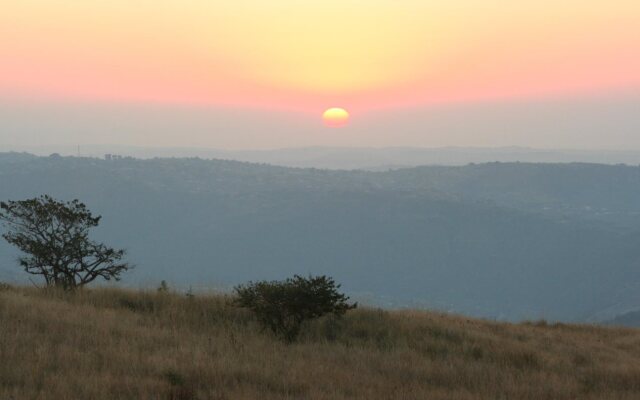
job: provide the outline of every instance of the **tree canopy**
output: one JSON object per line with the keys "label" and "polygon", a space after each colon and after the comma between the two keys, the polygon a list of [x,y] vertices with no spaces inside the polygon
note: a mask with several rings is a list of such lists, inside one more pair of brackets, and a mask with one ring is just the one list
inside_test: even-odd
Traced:
{"label": "tree canopy", "polygon": [[27,273],[42,276],[47,286],[54,286],[69,290],[85,285],[99,278],[119,280],[121,274],[132,267],[124,261],[125,250],[111,248],[101,243],[93,241],[89,238],[89,230],[99,225],[101,217],[92,215],[85,205],[78,200],[63,202],[45,195],[39,197],[27,200],[0,202],[0,220],[8,230],[2,236],[6,241],[15,246],[25,254],[19,257],[19,263]]}

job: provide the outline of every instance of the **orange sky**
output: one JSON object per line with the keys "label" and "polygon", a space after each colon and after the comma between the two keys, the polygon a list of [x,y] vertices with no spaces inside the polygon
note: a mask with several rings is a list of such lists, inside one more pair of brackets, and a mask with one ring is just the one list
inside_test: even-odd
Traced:
{"label": "orange sky", "polygon": [[640,90],[640,1],[636,0],[448,0],[349,0],[304,1],[296,0],[136,0],[7,0],[0,7],[0,96],[4,98],[228,105],[252,108],[274,108],[316,113],[332,105],[363,111],[394,106],[414,106],[432,103],[569,96]]}

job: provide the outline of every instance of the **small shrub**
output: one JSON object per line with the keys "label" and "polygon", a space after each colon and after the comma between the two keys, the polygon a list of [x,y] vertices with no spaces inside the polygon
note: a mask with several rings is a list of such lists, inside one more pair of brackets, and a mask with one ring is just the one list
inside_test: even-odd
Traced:
{"label": "small shrub", "polygon": [[162,280],[159,287],[157,289],[158,292],[161,293],[168,293],[170,289],[168,283],[164,280]]}
{"label": "small shrub", "polygon": [[249,309],[255,313],[261,325],[287,341],[293,341],[297,337],[304,322],[328,314],[339,316],[344,314],[348,310],[356,308],[358,304],[348,304],[348,297],[338,292],[339,287],[332,278],[325,276],[310,277],[306,278],[296,275],[283,281],[267,281],[253,282],[235,287],[235,291],[237,295],[236,304]]}

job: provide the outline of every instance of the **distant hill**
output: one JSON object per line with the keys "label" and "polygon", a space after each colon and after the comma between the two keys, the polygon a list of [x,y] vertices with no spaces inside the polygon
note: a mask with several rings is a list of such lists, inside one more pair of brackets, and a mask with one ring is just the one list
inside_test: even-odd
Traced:
{"label": "distant hill", "polygon": [[[640,222],[640,167],[571,164],[492,163],[455,167],[423,167],[383,172],[345,171],[288,168],[231,161],[191,159],[122,159],[107,161],[99,159],[1,154],[0,159],[0,199],[20,199],[46,193],[63,199],[80,198],[94,211],[105,216],[97,236],[114,245],[126,247],[137,269],[124,279],[130,285],[152,286],[165,279],[181,287],[229,286],[252,279],[281,278],[292,274],[323,273],[335,276],[351,294],[376,305],[426,307],[484,317],[513,320],[542,318],[571,321],[604,320],[640,306]],[[13,253],[4,243],[0,245],[0,279],[21,277]]]}
{"label": "distant hill", "polygon": [[113,146],[107,145],[85,145],[80,147],[76,146],[17,146],[6,150],[26,151],[45,156],[54,153],[77,156],[79,151],[82,156],[102,158],[106,154],[114,154],[139,158],[180,158],[197,157],[205,159],[222,159],[303,168],[385,170],[427,165],[462,166],[471,163],[506,162],[547,163],[568,163],[572,162],[640,165],[640,150],[588,150],[566,149],[543,149],[520,147],[453,147],[431,148],[409,147],[309,147],[262,150],[225,150],[201,148]]}

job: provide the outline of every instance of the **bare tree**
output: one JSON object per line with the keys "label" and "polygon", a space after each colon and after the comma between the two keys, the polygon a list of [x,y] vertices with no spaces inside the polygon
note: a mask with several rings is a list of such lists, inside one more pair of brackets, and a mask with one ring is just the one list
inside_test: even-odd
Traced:
{"label": "bare tree", "polygon": [[89,230],[99,224],[101,216],[94,217],[84,204],[77,200],[62,202],[45,195],[37,198],[19,201],[0,202],[0,219],[8,231],[1,236],[26,254],[18,258],[20,264],[28,274],[43,276],[47,286],[61,287],[66,290],[73,290],[99,278],[119,280],[120,274],[131,268],[128,264],[122,261],[126,251],[113,249],[101,243],[97,243],[89,239]]}

